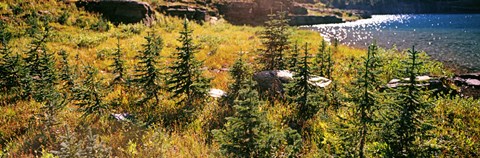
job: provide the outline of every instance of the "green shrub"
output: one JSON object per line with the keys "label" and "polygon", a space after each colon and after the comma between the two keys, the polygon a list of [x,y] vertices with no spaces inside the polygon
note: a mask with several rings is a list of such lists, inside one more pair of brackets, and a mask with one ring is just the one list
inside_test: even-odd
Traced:
{"label": "green shrub", "polygon": [[64,10],[60,16],[59,18],[58,16],[57,22],[63,25],[66,25],[70,16],[70,12],[68,10]]}
{"label": "green shrub", "polygon": [[103,32],[108,31],[113,27],[114,27],[109,21],[104,19],[105,18],[100,18],[97,22],[93,23],[90,25],[90,29],[93,30]]}
{"label": "green shrub", "polygon": [[92,48],[96,47],[106,40],[108,38],[103,37],[91,36],[85,35],[81,35],[76,41],[76,43],[77,47],[82,48]]}

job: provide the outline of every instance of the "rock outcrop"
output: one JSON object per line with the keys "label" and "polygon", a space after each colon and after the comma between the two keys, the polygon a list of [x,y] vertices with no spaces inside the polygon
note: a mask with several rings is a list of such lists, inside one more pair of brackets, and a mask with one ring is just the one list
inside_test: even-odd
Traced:
{"label": "rock outcrop", "polygon": [[453,80],[455,84],[461,88],[460,90],[462,95],[475,98],[480,98],[480,72],[476,72],[478,73],[472,73],[456,75]]}
{"label": "rock outcrop", "polygon": [[306,25],[324,24],[333,23],[339,23],[343,22],[343,19],[341,17],[333,16],[319,16],[303,15],[299,15],[297,16],[291,16],[289,23],[289,24],[293,26]]}
{"label": "rock outcrop", "polygon": [[276,1],[272,0],[257,0],[252,2],[234,1],[223,3],[215,4],[220,14],[223,15],[226,20],[233,24],[240,25],[245,25],[243,24],[252,25],[263,25],[265,21],[269,19],[268,15],[274,13],[278,11],[286,11],[291,13],[295,12],[300,14],[300,15],[308,13],[305,8],[298,7],[293,5],[290,1],[286,0],[280,0]]}
{"label": "rock outcrop", "polygon": [[[274,70],[270,71],[264,71],[258,72],[253,75],[253,79],[257,82],[258,89],[260,94],[265,95],[267,94],[275,96],[280,95],[278,96],[283,96],[284,92],[284,84],[288,83],[294,80],[293,76],[294,74],[293,72],[286,70]],[[310,76],[308,83],[316,87],[323,88],[328,86],[331,82],[332,81],[328,79],[323,77],[317,76]]]}
{"label": "rock outcrop", "polygon": [[[451,86],[448,79],[444,77],[440,78],[435,78],[428,76],[417,76],[415,80],[416,80],[417,84],[415,84],[415,86],[423,89],[431,91],[433,96],[445,95],[449,95],[453,96],[458,94],[458,91],[451,87]],[[392,79],[381,91],[385,90],[387,88],[395,88],[409,86],[410,84],[408,83],[410,79],[409,78],[405,78],[403,79]]]}
{"label": "rock outcrop", "polygon": [[207,9],[198,7],[192,7],[184,5],[176,5],[170,6],[162,5],[158,7],[157,6],[157,11],[170,16],[174,16],[182,18],[187,18],[191,20],[196,20],[194,21],[201,22],[208,21],[213,17],[217,16],[217,13],[214,11],[208,11]]}
{"label": "rock outcrop", "polygon": [[262,95],[266,95],[268,94],[273,96],[277,95],[281,95],[285,92],[284,91],[283,83],[288,83],[289,79],[290,78],[280,77],[277,75],[279,71],[260,71],[262,72],[258,72],[253,75],[253,79],[257,82],[258,89],[260,94]]}
{"label": "rock outcrop", "polygon": [[75,3],[77,7],[83,7],[87,11],[101,13],[103,17],[115,24],[119,24],[122,23],[126,24],[142,22],[142,21],[147,25],[151,25],[155,18],[154,15],[154,11],[150,5],[145,2],[141,2],[133,0],[101,0],[97,1],[91,0],[82,0]]}

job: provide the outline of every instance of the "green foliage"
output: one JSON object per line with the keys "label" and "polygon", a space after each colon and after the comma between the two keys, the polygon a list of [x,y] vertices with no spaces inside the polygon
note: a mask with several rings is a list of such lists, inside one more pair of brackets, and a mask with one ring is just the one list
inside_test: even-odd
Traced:
{"label": "green foliage", "polygon": [[140,86],[141,90],[145,95],[145,96],[140,103],[145,103],[151,99],[155,98],[155,104],[153,105],[158,105],[160,99],[158,94],[161,89],[161,78],[162,76],[160,72],[160,68],[158,67],[159,63],[160,53],[163,48],[163,40],[158,36],[149,33],[145,38],[147,41],[147,43],[143,45],[144,50],[140,52],[141,54],[136,57],[139,61],[137,65],[135,70],[137,74],[134,82]]}
{"label": "green foliage", "polygon": [[113,26],[113,24],[112,24],[108,21],[103,18],[101,18],[95,23],[91,24],[90,29],[93,30],[102,32],[109,31]]}
{"label": "green foliage", "polygon": [[30,27],[26,30],[26,34],[30,36],[30,37],[34,37],[37,34],[39,34],[42,28],[41,23],[37,14],[38,13],[32,12],[28,17],[26,21],[26,22]]}
{"label": "green foliage", "polygon": [[355,85],[351,99],[355,104],[352,114],[349,118],[355,119],[348,122],[351,129],[347,129],[347,135],[350,135],[350,137],[346,137],[345,143],[354,142],[356,148],[347,148],[348,151],[356,156],[362,157],[366,157],[365,151],[365,147],[368,142],[372,139],[370,135],[372,129],[375,125],[379,118],[375,118],[376,109],[379,109],[379,94],[378,90],[382,83],[379,78],[381,63],[380,59],[377,53],[378,51],[377,47],[375,43],[374,43],[368,47],[367,55],[364,59],[363,67],[360,68],[359,73],[357,79],[353,84]]}
{"label": "green foliage", "polygon": [[71,91],[74,85],[74,77],[71,66],[69,63],[68,58],[68,53],[64,50],[60,50],[58,54],[61,56],[60,64],[60,68],[59,75],[60,82],[63,82],[64,87]]}
{"label": "green foliage", "polygon": [[8,31],[6,23],[0,22],[0,36],[2,41],[1,42],[2,47],[0,50],[0,72],[3,76],[0,80],[0,87],[2,87],[0,90],[2,92],[11,92],[15,93],[14,90],[19,88],[21,83],[19,71],[21,71],[22,67],[21,62],[22,62],[19,56],[19,55],[13,53],[11,48],[9,42],[12,37],[11,33]]}
{"label": "green foliage", "polygon": [[260,50],[262,53],[260,56],[260,63],[264,64],[263,70],[282,70],[286,67],[284,59],[285,53],[289,48],[289,37],[290,39],[289,27],[287,17],[287,12],[278,12],[274,15],[269,15],[270,20],[266,22],[265,30],[262,33],[261,38],[263,39],[262,44],[264,48]]}
{"label": "green foliage", "polygon": [[[456,97],[450,98],[436,97],[433,105],[427,100],[430,94],[422,88],[409,89],[413,80],[402,78],[421,75],[444,76],[449,73],[439,62],[431,59],[424,53],[416,54],[416,67],[412,68],[412,55],[399,53],[396,48],[388,50],[371,49],[366,56],[359,50],[340,45],[335,40],[330,47],[323,41],[312,59],[300,52],[300,46],[288,51],[288,38],[276,38],[282,35],[290,35],[288,26],[281,33],[279,15],[271,18],[277,20],[262,33],[254,34],[264,27],[235,26],[221,20],[201,25],[191,23],[195,36],[188,27],[181,30],[182,19],[158,15],[157,25],[148,26],[141,24],[114,26],[97,16],[60,1],[8,0],[0,2],[0,114],[0,157],[34,157],[38,156],[53,157],[254,157],[430,157],[479,157],[480,104],[478,99]],[[275,55],[275,69],[287,69],[295,71],[295,82],[287,86],[291,91],[289,103],[276,100],[275,105],[265,105],[258,97],[250,81],[253,68],[267,66],[268,62],[253,62],[259,54],[263,58],[268,46]],[[176,78],[191,78],[181,82],[201,90],[202,95],[196,96],[191,92],[167,99],[162,97],[175,94],[163,90],[174,86],[164,84],[165,72],[163,63],[172,64],[171,74],[181,74]],[[220,89],[228,89],[228,107],[221,103],[205,102],[209,82],[196,82],[206,80],[203,76],[213,76],[212,85]],[[320,34],[311,31],[292,29],[292,38],[309,43],[321,41]],[[306,79],[317,75],[335,79],[331,84],[323,89],[311,87]],[[402,79],[404,87],[384,90],[388,93],[378,93],[378,87],[384,88],[386,82],[395,78]],[[242,55],[235,63],[232,59],[234,50],[243,50],[249,54]],[[179,48],[175,51],[175,35],[178,31],[182,31]],[[222,71],[202,71],[223,67],[231,67],[230,75]],[[82,73],[77,67],[83,63],[91,63]],[[174,59],[163,59],[160,55],[169,55],[174,53]],[[155,123],[167,125],[168,129],[156,128]],[[102,115],[87,122],[85,116]],[[59,124],[68,124],[73,130],[61,128]],[[377,65],[375,56],[387,62]],[[197,35],[201,46],[193,44]],[[87,123],[92,130],[86,130],[81,127]],[[146,32],[154,30],[161,38]],[[264,45],[262,51],[257,51],[261,41]],[[205,59],[205,63],[197,61],[195,57]],[[146,44],[142,42],[145,34],[148,38]],[[410,73],[406,74],[403,70],[406,65]],[[189,103],[177,103],[184,100],[193,100]],[[131,66],[136,68],[132,71],[125,69]],[[190,114],[187,119],[182,118],[183,114]],[[124,80],[128,82],[124,85],[118,85]],[[183,65],[194,65],[186,69]],[[265,35],[269,31],[275,35]],[[118,48],[111,49],[116,43]],[[54,17],[57,22],[50,21]]]}
{"label": "green foliage", "polygon": [[60,16],[59,18],[58,16],[57,22],[60,24],[64,25],[68,24],[68,20],[71,15],[69,11],[65,9]]}
{"label": "green foliage", "polygon": [[100,80],[97,76],[98,74],[98,70],[91,66],[87,66],[84,68],[84,72],[86,75],[85,79],[82,80],[80,84],[76,84],[76,85],[73,89],[73,98],[75,105],[79,106],[78,110],[83,112],[83,118],[92,114],[97,116],[104,114],[104,110],[108,107],[107,106],[104,100],[105,90],[102,85]]}
{"label": "green foliage", "polygon": [[325,67],[326,65],[325,70],[325,76],[330,79],[332,79],[332,75],[333,71],[334,62],[332,58],[332,52],[330,48],[329,48],[326,56]]}
{"label": "green foliage", "polygon": [[474,139],[480,136],[478,123],[480,120],[480,99],[466,98],[457,97],[452,99],[448,98],[441,98],[435,101],[435,105],[434,112],[432,116],[434,120],[432,124],[436,125],[435,131],[433,130],[428,132],[436,135],[430,146],[436,147],[440,149],[436,154],[441,154],[447,157],[477,157],[480,146],[479,139]]}
{"label": "green foliage", "polygon": [[233,83],[229,85],[229,89],[227,97],[228,97],[228,101],[229,105],[232,105],[235,99],[237,98],[242,87],[251,77],[252,73],[252,71],[245,61],[243,60],[241,54],[240,56],[233,65],[230,71],[230,74],[234,80],[234,82]]}
{"label": "green foliage", "polygon": [[326,68],[328,64],[326,64],[327,50],[327,45],[325,41],[326,40],[322,40],[322,41],[318,49],[318,52],[315,57],[314,62],[313,72],[318,75],[323,76],[326,74]]}
{"label": "green foliage", "polygon": [[280,155],[284,157],[294,157],[299,151],[301,147],[301,140],[300,136],[296,131],[289,128],[282,130],[274,128],[266,118],[265,113],[260,111],[258,107],[262,102],[258,100],[258,93],[253,89],[252,80],[248,83],[243,83],[239,95],[235,101],[234,105],[235,115],[227,118],[228,122],[225,124],[225,128],[221,130],[212,130],[216,140],[220,143],[220,149],[225,156],[238,157],[272,157]]}
{"label": "green foliage", "polygon": [[199,103],[201,105],[207,95],[207,92],[210,87],[210,80],[202,76],[203,70],[200,69],[203,67],[203,62],[199,61],[195,59],[195,54],[198,52],[199,46],[193,43],[192,34],[193,31],[188,27],[188,22],[186,19],[184,22],[183,29],[180,33],[180,38],[177,40],[182,43],[182,46],[176,48],[177,52],[174,53],[174,58],[173,65],[169,67],[171,73],[168,81],[167,82],[168,87],[168,91],[172,92],[172,98],[179,98],[179,101],[177,101],[177,105],[182,105],[190,107],[192,106],[192,103]]}
{"label": "green foliage", "polygon": [[290,71],[294,72],[298,72],[298,64],[299,60],[298,62],[299,54],[298,44],[296,41],[293,47],[292,53],[291,54],[287,60],[288,66],[287,66]]}
{"label": "green foliage", "polygon": [[308,45],[309,44],[305,43],[304,52],[302,59],[299,63],[298,68],[299,72],[294,74],[294,81],[288,87],[288,94],[289,96],[295,104],[297,113],[295,119],[298,125],[296,128],[298,130],[303,129],[304,122],[312,118],[316,114],[319,109],[319,103],[315,101],[318,100],[318,95],[317,91],[318,89],[311,84],[309,80],[312,75],[311,72],[311,64],[309,60],[310,57],[308,53]]}
{"label": "green foliage", "polygon": [[104,37],[100,37],[84,36],[80,36],[76,41],[76,43],[77,47],[82,48],[91,48],[95,47],[99,45],[104,41],[107,39]]}
{"label": "green foliage", "polygon": [[29,45],[30,49],[26,52],[26,56],[27,57],[23,58],[24,62],[24,69],[22,70],[25,76],[22,76],[23,88],[23,98],[32,97],[37,101],[44,101],[47,94],[54,90],[54,87],[57,83],[57,75],[55,65],[55,60],[53,54],[50,54],[46,48],[46,43],[50,35],[50,27],[45,23],[45,30],[37,34],[33,34],[34,38]]}
{"label": "green foliage", "polygon": [[427,156],[430,154],[425,151],[429,149],[423,146],[427,138],[426,132],[434,128],[426,122],[425,117],[431,110],[431,104],[425,100],[426,93],[417,86],[418,82],[416,78],[419,74],[419,70],[423,63],[418,59],[419,52],[414,49],[414,47],[410,50],[408,50],[409,60],[405,62],[406,68],[405,75],[408,76],[408,84],[407,86],[396,89],[396,93],[394,93],[396,102],[391,105],[392,113],[386,115],[384,139],[389,146],[387,153],[387,155],[395,157],[406,157]]}
{"label": "green foliage", "polygon": [[109,66],[112,68],[113,68],[114,80],[113,78],[112,85],[113,85],[121,83],[125,83],[125,68],[124,64],[125,62],[122,57],[123,56],[123,52],[121,50],[120,43],[120,39],[117,39],[117,48],[113,54],[112,53],[114,62]]}

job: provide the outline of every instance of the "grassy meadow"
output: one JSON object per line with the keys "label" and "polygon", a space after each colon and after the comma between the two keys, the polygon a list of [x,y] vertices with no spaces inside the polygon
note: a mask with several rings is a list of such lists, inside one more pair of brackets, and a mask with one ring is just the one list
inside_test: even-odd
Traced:
{"label": "grassy meadow", "polygon": [[[172,55],[182,43],[178,40],[183,27],[184,20],[180,18],[170,17],[157,13],[155,23],[149,27],[142,24],[114,25],[95,14],[86,12],[72,4],[51,0],[40,1],[26,0],[9,0],[0,2],[0,19],[6,26],[1,32],[11,32],[11,38],[8,44],[12,52],[21,58],[25,58],[34,38],[29,35],[29,30],[36,25],[41,33],[49,26],[50,37],[45,42],[45,52],[53,55],[55,67],[58,73],[66,65],[61,65],[62,56],[58,54],[62,49],[69,55],[67,59],[72,72],[74,85],[81,85],[88,77],[87,67],[91,67],[99,72],[93,75],[94,81],[100,85],[98,90],[104,108],[94,115],[84,116],[78,105],[78,101],[69,99],[75,94],[67,88],[65,81],[57,81],[53,88],[64,94],[65,102],[62,106],[56,107],[52,116],[45,108],[50,102],[36,100],[31,98],[10,100],[17,95],[15,91],[9,91],[3,86],[0,95],[0,157],[173,157],[233,157],[222,152],[222,145],[211,132],[216,129],[222,129],[227,121],[225,117],[232,117],[235,110],[222,104],[221,99],[205,98],[206,103],[196,108],[189,123],[171,123],[181,106],[175,103],[176,99],[168,97],[172,94],[164,90],[160,90],[161,103],[145,109],[134,103],[144,95],[136,88],[130,88],[124,85],[112,85],[113,75],[113,54],[119,45],[124,62],[126,78],[134,78],[139,52],[144,51],[145,37],[152,33],[162,38],[164,45],[159,57],[161,72],[167,72],[165,68],[173,63]],[[320,90],[325,93],[328,99],[311,119],[306,121],[305,129],[297,132],[302,136],[300,149],[291,157],[350,157],[356,145],[351,145],[348,135],[354,135],[346,122],[356,119],[355,110],[356,103],[348,99],[356,96],[351,90],[359,87],[351,83],[359,78],[360,69],[366,56],[367,50],[353,48],[342,45],[336,46],[328,45],[332,51],[333,70],[332,75],[333,85]],[[227,91],[234,80],[227,69],[231,69],[237,59],[242,58],[253,71],[260,71],[262,65],[257,59],[263,49],[261,34],[265,27],[235,26],[223,20],[200,23],[190,21],[189,26],[193,31],[193,42],[201,47],[194,57],[203,62],[203,76],[211,79],[209,86]],[[435,157],[475,157],[480,155],[480,100],[468,98],[443,96],[435,97],[426,95],[419,97],[433,105],[421,116],[431,129],[421,135],[429,135],[416,142]],[[392,79],[405,77],[400,70],[404,68],[404,61],[408,59],[407,51],[389,50],[379,48],[378,53],[383,62],[378,84],[385,84]],[[263,103],[258,106],[259,111],[265,113],[266,120],[275,129],[281,130],[289,128],[286,120],[295,114],[295,104],[276,100],[274,105]],[[298,28],[289,28],[291,43],[309,44],[309,52],[312,57],[318,53],[322,38],[319,33]],[[367,157],[390,157],[383,152],[389,147],[382,136],[382,125],[373,125],[365,150]],[[452,76],[451,72],[445,69],[441,63],[429,59],[423,52],[419,59],[424,62],[419,71],[425,75],[436,76]],[[113,118],[111,114],[128,113],[135,116],[135,120],[119,121]],[[379,99],[379,105],[388,105],[394,101],[394,97],[387,94]],[[380,106],[374,115],[379,117],[390,113],[388,106]],[[161,119],[146,127],[143,122],[147,116],[154,115]],[[285,157],[284,147],[274,151],[276,157]],[[0,64],[6,64],[3,58]]]}

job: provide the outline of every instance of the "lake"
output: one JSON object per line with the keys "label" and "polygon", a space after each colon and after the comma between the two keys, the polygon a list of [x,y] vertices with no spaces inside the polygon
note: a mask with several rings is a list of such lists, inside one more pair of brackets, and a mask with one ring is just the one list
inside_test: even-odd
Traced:
{"label": "lake", "polygon": [[324,37],[328,40],[336,38],[343,44],[359,48],[366,48],[372,41],[376,41],[379,46],[386,48],[392,48],[395,46],[400,50],[408,49],[415,45],[416,49],[427,52],[432,58],[468,71],[480,71],[480,14],[417,14],[415,15],[374,15],[369,19],[365,19],[352,22],[333,24],[327,24],[308,26],[304,26],[304,28],[316,30]]}

